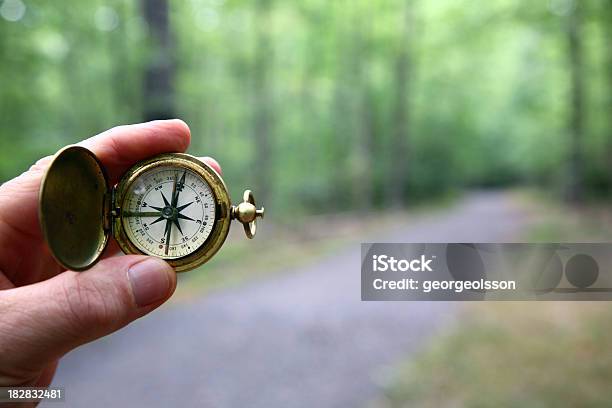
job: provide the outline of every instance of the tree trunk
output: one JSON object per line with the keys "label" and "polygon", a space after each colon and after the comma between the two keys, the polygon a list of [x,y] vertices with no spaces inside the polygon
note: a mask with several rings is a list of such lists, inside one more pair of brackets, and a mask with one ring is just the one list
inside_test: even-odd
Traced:
{"label": "tree trunk", "polygon": [[270,77],[273,53],[269,29],[269,25],[271,5],[271,0],[257,0],[256,5],[255,34],[256,40],[253,73],[253,101],[254,113],[253,122],[255,151],[254,164],[257,190],[255,192],[258,200],[264,202],[268,200],[271,190],[273,161],[271,144],[273,124],[273,112],[272,93]]}
{"label": "tree trunk", "polygon": [[393,206],[399,207],[406,204],[409,176],[409,126],[410,120],[408,103],[410,91],[411,54],[409,44],[411,40],[410,36],[413,22],[411,1],[405,4],[403,34],[400,40],[395,63],[395,78],[394,82],[395,94],[393,117],[393,129],[391,145],[391,163],[389,182],[387,190]]}
{"label": "tree trunk", "polygon": [[584,135],[584,104],[583,67],[583,50],[581,34],[581,3],[576,1],[575,8],[568,18],[568,24],[567,28],[568,36],[569,61],[570,69],[570,106],[569,131],[571,139],[570,141],[569,170],[567,196],[568,202],[577,203],[582,200],[584,191],[583,186],[583,157],[582,146]]}
{"label": "tree trunk", "polygon": [[[112,35],[106,36],[106,42],[107,52],[112,60],[111,82],[115,85],[112,91],[113,109],[113,116],[122,123],[126,123],[133,122],[136,118],[140,118],[142,113],[141,99],[143,95],[141,85],[136,83],[141,78],[141,74],[135,67],[132,46],[131,42],[126,41],[128,33],[126,23],[118,24],[117,29],[113,31]],[[128,16],[129,4],[121,2],[116,4],[116,8],[120,21],[126,21]]]}
{"label": "tree trunk", "polygon": [[607,74],[606,82],[607,86],[607,91],[605,109],[608,113],[606,126],[608,126],[607,146],[605,152],[604,161],[607,165],[608,187],[608,193],[612,192],[612,160],[609,159],[612,157],[612,115],[608,114],[612,111],[612,47],[609,45],[612,44],[612,1],[608,1],[602,4],[602,12],[603,18],[602,23],[604,39],[604,44],[608,44],[605,51],[604,70]]}
{"label": "tree trunk", "polygon": [[[357,20],[357,30],[353,35],[351,59],[351,67],[353,71],[352,83],[355,100],[354,112],[356,116],[355,141],[352,153],[351,178],[353,203],[359,210],[366,211],[372,208],[374,188],[373,148],[375,135],[372,130],[374,121],[371,103],[371,96],[369,80],[369,74],[367,70],[366,61],[368,61],[369,53],[368,37],[371,33],[369,23]],[[344,118],[335,118],[340,121]]]}
{"label": "tree trunk", "polygon": [[169,19],[168,0],[141,0],[143,16],[147,26],[151,50],[145,68],[143,90],[143,116],[145,121],[160,119],[166,119],[175,117],[173,80],[174,76],[174,66]]}

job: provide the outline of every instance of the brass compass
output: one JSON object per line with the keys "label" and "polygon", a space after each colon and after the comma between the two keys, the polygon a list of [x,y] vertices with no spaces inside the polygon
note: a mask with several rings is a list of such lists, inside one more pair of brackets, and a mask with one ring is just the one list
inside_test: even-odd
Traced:
{"label": "brass compass", "polygon": [[256,218],[264,216],[264,208],[257,209],[251,190],[244,191],[243,202],[236,206],[232,205],[224,182],[217,172],[204,162],[188,154],[167,153],[139,162],[124,174],[117,185],[109,186],[105,170],[92,152],[80,146],[70,146],[59,151],[53,159],[42,181],[39,199],[39,217],[44,236],[54,258],[65,268],[80,271],[92,267],[101,256],[112,234],[123,253],[151,255],[164,259],[178,272],[190,270],[206,262],[217,252],[226,239],[232,218],[241,222],[248,238],[253,238],[256,232]]}

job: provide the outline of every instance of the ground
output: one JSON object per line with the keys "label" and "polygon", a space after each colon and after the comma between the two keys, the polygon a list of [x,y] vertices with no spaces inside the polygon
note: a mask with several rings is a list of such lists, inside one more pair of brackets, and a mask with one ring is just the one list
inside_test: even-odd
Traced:
{"label": "ground", "polygon": [[78,407],[134,406],[165,407],[173,405],[219,407],[346,407],[359,406],[380,398],[389,382],[389,376],[399,359],[415,357],[435,335],[446,332],[457,318],[459,304],[436,302],[361,302],[360,297],[360,241],[397,242],[501,242],[516,239],[527,227],[533,216],[515,194],[503,192],[489,192],[470,194],[450,207],[432,212],[421,212],[415,217],[403,217],[383,231],[355,236],[314,262],[300,262],[301,266],[240,284],[224,286],[197,297],[190,288],[179,289],[177,300],[115,334],[80,348],[63,359],[53,385],[65,387],[67,405]]}

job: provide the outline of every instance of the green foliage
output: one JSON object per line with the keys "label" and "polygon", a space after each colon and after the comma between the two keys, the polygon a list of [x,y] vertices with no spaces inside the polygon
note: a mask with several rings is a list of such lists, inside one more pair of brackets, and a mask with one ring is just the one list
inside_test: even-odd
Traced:
{"label": "green foliage", "polygon": [[506,304],[500,303],[493,305],[474,305],[468,308],[465,322],[432,344],[411,363],[398,367],[397,375],[386,388],[385,398],[371,405],[385,407],[501,407],[573,407],[578,406],[607,407],[612,396],[610,389],[612,355],[603,351],[608,349],[607,334],[611,328],[611,313],[605,305],[564,302],[533,305],[526,303],[510,302]]}
{"label": "green foliage", "polygon": [[[313,213],[390,206],[393,190],[402,191],[404,204],[463,188],[529,183],[556,189],[565,183],[570,146],[570,82],[566,24],[575,4],[572,0],[537,2],[502,0],[475,4],[443,0],[359,0],[343,1],[301,0],[293,2],[230,0],[192,0],[169,3],[174,72],[174,111],[192,127],[192,154],[214,156],[222,163],[227,183],[236,197],[244,186],[258,186],[268,192],[266,207],[279,214],[288,209]],[[37,158],[117,124],[142,120],[143,71],[156,54],[155,42],[148,36],[139,1],[97,0],[43,2],[39,0],[0,0],[0,4],[21,1],[27,8],[22,18],[14,22],[0,16],[0,180],[7,180],[22,171]],[[583,139],[585,188],[593,194],[612,193],[612,120],[610,116],[612,80],[611,14],[604,0],[580,1],[585,10],[580,33],[584,48],[585,129]],[[397,168],[408,173],[405,177],[392,177]],[[264,123],[265,134],[257,133],[255,125]],[[270,174],[261,181],[260,172]]]}

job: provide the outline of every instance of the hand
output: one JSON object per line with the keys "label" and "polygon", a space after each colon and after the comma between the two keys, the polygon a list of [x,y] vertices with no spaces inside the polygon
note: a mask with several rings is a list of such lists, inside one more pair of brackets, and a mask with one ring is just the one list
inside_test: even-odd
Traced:
{"label": "hand", "polygon": [[[111,333],[155,309],[167,300],[176,288],[176,274],[164,260],[145,256],[113,256],[119,252],[116,243],[111,241],[102,260],[89,270],[82,272],[63,271],[52,258],[44,242],[38,219],[38,197],[41,179],[52,158],[47,157],[40,160],[26,172],[0,186],[0,386],[48,386],[54,374],[58,359],[75,347]],[[79,143],[95,153],[107,170],[110,182],[114,184],[125,171],[139,160],[164,152],[184,152],[190,143],[190,131],[186,124],[178,119],[117,127]],[[222,170],[214,159],[204,158],[219,174]]]}

